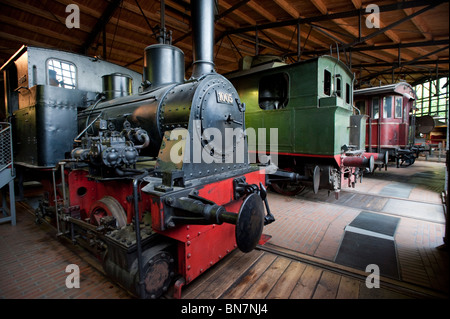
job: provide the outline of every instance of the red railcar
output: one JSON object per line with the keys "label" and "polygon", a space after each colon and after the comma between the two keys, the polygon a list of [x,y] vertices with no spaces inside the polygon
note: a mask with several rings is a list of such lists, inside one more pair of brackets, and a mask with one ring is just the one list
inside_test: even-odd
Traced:
{"label": "red railcar", "polygon": [[368,116],[366,124],[366,148],[368,152],[384,153],[388,151],[390,159],[396,160],[397,166],[403,164],[409,165],[413,163],[420,149],[414,145],[414,132],[415,118],[413,112],[415,105],[416,95],[414,90],[411,85],[405,82],[362,89],[354,91],[354,98],[356,107],[364,114]]}

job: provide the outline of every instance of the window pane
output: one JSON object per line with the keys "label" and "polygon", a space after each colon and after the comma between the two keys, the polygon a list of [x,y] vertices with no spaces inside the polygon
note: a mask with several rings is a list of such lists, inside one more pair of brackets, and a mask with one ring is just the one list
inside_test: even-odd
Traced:
{"label": "window pane", "polygon": [[324,70],[324,94],[330,96],[331,92],[331,74],[328,70]]}
{"label": "window pane", "polygon": [[403,98],[401,97],[396,97],[395,100],[395,118],[402,118]]}
{"label": "window pane", "polygon": [[379,98],[377,97],[372,99],[372,118],[374,119],[378,119],[379,117]]}
{"label": "window pane", "polygon": [[383,118],[391,118],[392,116],[392,97],[390,96],[388,97],[384,97],[383,102]]}
{"label": "window pane", "polygon": [[341,97],[341,79],[342,78],[338,77],[336,79],[336,93],[338,97]]}
{"label": "window pane", "polygon": [[49,59],[47,63],[48,75],[47,73],[48,78],[47,81],[49,85],[62,87],[70,89],[76,89],[76,69],[75,65],[69,62],[62,61],[55,59]]}
{"label": "window pane", "polygon": [[346,103],[349,104],[350,104],[350,100],[351,88],[349,84],[347,82],[346,87]]}

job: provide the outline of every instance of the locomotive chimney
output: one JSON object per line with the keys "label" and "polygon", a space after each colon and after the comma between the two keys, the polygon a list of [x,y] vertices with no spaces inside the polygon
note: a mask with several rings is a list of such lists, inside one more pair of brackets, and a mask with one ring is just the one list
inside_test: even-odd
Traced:
{"label": "locomotive chimney", "polygon": [[209,73],[214,72],[214,21],[215,19],[214,15],[216,0],[191,0],[192,37],[193,41],[193,67],[192,78],[198,78]]}

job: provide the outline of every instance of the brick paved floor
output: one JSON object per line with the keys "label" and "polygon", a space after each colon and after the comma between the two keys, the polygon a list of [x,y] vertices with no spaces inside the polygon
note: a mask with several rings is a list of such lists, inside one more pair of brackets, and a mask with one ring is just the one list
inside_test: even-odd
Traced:
{"label": "brick paved floor", "polygon": [[[0,299],[35,299],[39,298],[58,299],[116,299],[130,298],[127,293],[111,281],[91,264],[86,261],[91,258],[88,253],[74,246],[69,249],[70,244],[57,240],[54,231],[45,225],[37,226],[32,215],[18,201],[17,206],[17,225],[4,224],[0,225]],[[66,287],[66,279],[72,272],[66,272],[66,267],[71,264],[78,265],[80,272],[80,288],[74,288],[70,289]]]}

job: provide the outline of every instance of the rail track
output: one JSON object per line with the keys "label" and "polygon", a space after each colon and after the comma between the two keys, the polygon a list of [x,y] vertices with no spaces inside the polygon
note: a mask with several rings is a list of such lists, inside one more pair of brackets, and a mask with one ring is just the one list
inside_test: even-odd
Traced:
{"label": "rail track", "polygon": [[[262,246],[258,246],[257,249],[261,251],[288,259],[292,261],[298,262],[322,269],[324,271],[328,271],[344,277],[359,281],[360,283],[364,285],[370,273],[349,267],[337,264],[331,261],[300,253],[292,250],[267,243]],[[449,296],[439,291],[418,285],[412,284],[407,282],[386,277],[380,276],[380,288],[394,293],[400,297],[425,299],[430,298],[448,299]],[[371,289],[375,290],[378,288],[373,288]]]}

